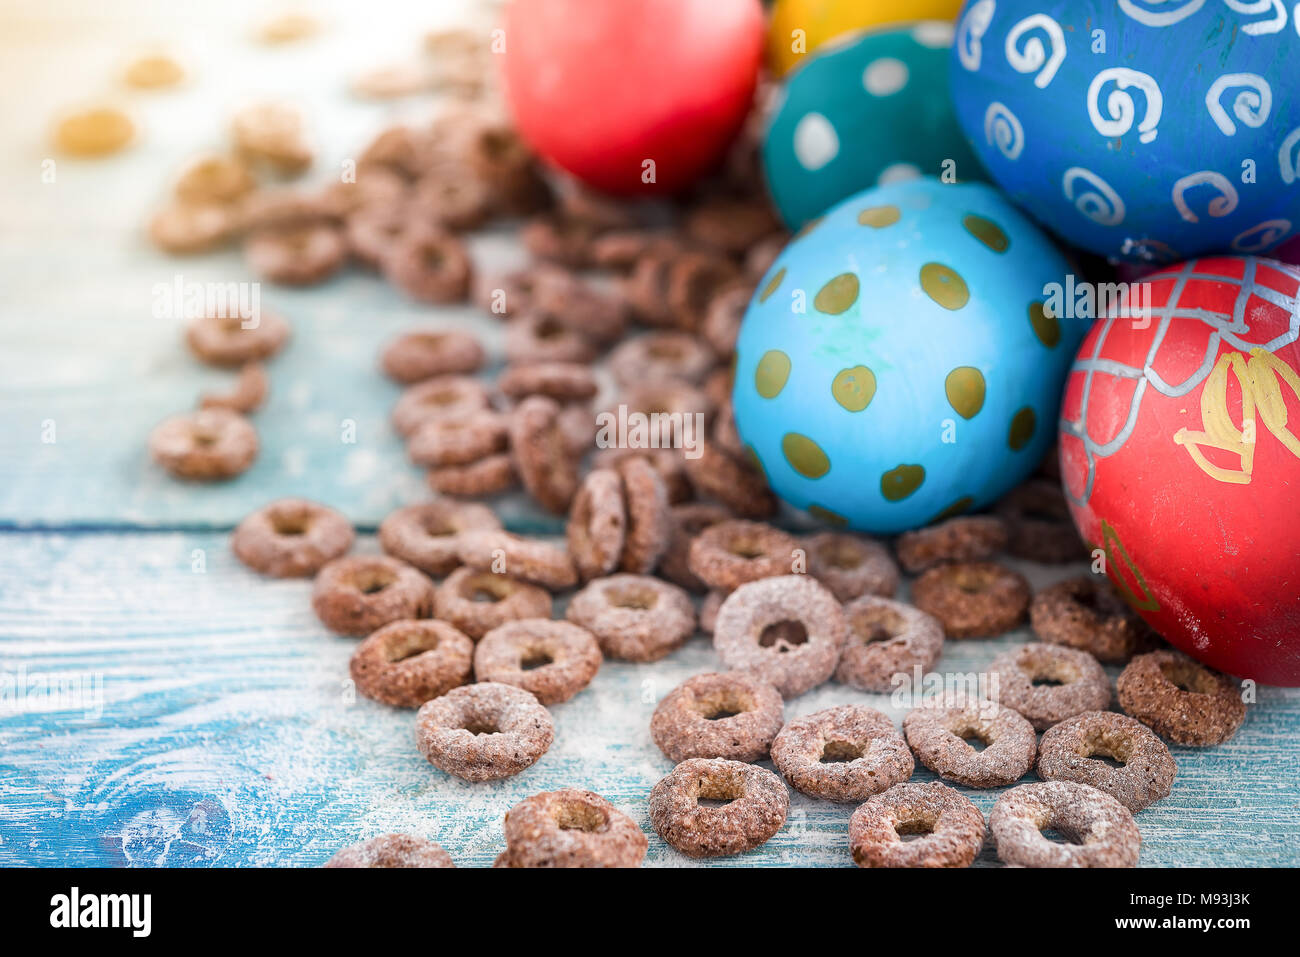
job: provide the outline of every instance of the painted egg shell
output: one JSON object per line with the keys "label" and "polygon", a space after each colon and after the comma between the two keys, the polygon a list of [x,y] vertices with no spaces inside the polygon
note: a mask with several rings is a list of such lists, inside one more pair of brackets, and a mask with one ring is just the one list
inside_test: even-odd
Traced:
{"label": "painted egg shell", "polygon": [[958,117],[990,175],[1018,203],[1065,240],[1098,254],[1163,265],[1206,252],[1260,253],[1272,249],[1300,225],[1300,83],[1300,11],[1286,12],[1290,4],[1233,0],[970,0],[959,19],[950,78]]}
{"label": "painted egg shell", "polygon": [[841,200],[874,185],[925,175],[953,177],[964,180],[986,178],[963,136],[952,108],[947,79],[953,25],[943,21],[929,21],[902,28],[855,35],[849,41],[835,41],[804,62],[789,78],[768,128],[763,147],[764,166],[773,202],[788,225],[795,229]]}
{"label": "painted egg shell", "polygon": [[1089,322],[1054,318],[1044,306],[1048,284],[1063,284],[1069,267],[1040,230],[989,186],[975,183],[946,185],[930,177],[870,189],[836,206],[792,241],[760,282],[740,330],[733,400],[737,428],[779,497],[830,522],[874,533],[894,533],[990,504],[1032,472],[1054,440],[1062,381]]}
{"label": "painted egg shell", "polygon": [[774,74],[779,77],[789,72],[820,46],[840,36],[864,29],[917,20],[954,20],[961,5],[961,0],[777,0],[772,10],[767,39],[768,62]]}
{"label": "painted egg shell", "polygon": [[1083,539],[1105,550],[1107,574],[1142,616],[1172,643],[1214,668],[1267,683],[1300,686],[1300,563],[1296,495],[1300,485],[1300,268],[1253,257],[1225,257],[1195,260],[1149,276],[1142,297],[1150,312],[1130,308],[1128,317],[1099,320],[1082,345],[1069,375],[1061,415],[1062,482]]}

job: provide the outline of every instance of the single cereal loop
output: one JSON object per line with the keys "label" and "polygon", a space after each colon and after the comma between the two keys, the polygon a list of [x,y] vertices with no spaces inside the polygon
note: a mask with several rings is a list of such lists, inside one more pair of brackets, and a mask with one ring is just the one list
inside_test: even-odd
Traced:
{"label": "single cereal loop", "polygon": [[[1098,868],[1133,867],[1138,863],[1141,840],[1140,833],[1129,810],[1113,797],[1087,785],[1064,781],[1020,785],[1001,794],[989,815],[989,826],[1000,860],[1011,866],[1046,868]],[[1042,832],[1050,829],[1064,835],[1070,843],[1059,843],[1049,840]]]}
{"label": "single cereal loop", "polygon": [[263,574],[280,578],[314,576],[326,563],[346,554],[355,538],[352,526],[342,514],[321,504],[301,499],[281,499],[272,502],[243,519],[232,534],[232,552],[247,566]]}
{"label": "single cereal loop", "polygon": [[567,788],[530,796],[509,810],[505,817],[504,828],[507,845],[506,857],[511,868],[622,868],[640,866],[648,847],[648,840],[633,820],[600,795],[581,789]]}
{"label": "single cereal loop", "polygon": [[587,365],[571,362],[520,362],[507,367],[497,379],[497,387],[510,398],[521,399],[531,395],[542,395],[559,402],[575,402],[588,400],[594,397],[599,389],[596,378]]}
{"label": "single cereal loop", "polygon": [[463,376],[445,376],[428,380],[407,388],[402,394],[392,411],[392,423],[400,435],[409,436],[427,421],[438,418],[459,418],[489,408],[490,400],[486,387],[476,379]]}
{"label": "single cereal loop", "polygon": [[[858,808],[850,818],[849,841],[853,860],[859,867],[882,868],[963,868],[971,865],[983,847],[986,827],[983,815],[971,801],[955,789],[937,782],[898,784],[872,797]],[[902,835],[921,835],[905,842]]]}
{"label": "single cereal loop", "polygon": [[558,514],[566,514],[579,485],[578,463],[568,450],[563,433],[558,424],[561,408],[554,400],[538,395],[525,398],[511,414],[508,427],[510,444],[518,472],[526,489],[543,507]]}
{"label": "single cereal loop", "polygon": [[148,226],[149,239],[162,251],[175,255],[190,255],[214,249],[231,239],[236,234],[238,222],[235,211],[224,204],[207,202],[203,203],[175,202],[158,211],[151,219]]}
{"label": "single cereal loop", "polygon": [[396,237],[383,253],[380,266],[386,278],[417,301],[436,305],[459,302],[465,299],[469,289],[472,267],[468,253],[462,241],[453,234],[427,227],[407,231]]}
{"label": "single cereal loop", "polygon": [[365,636],[394,620],[427,618],[433,611],[434,585],[422,572],[402,561],[386,556],[355,556],[339,558],[325,565],[315,577],[311,605],[322,622],[335,633],[351,636]]}
{"label": "single cereal loop", "polygon": [[244,416],[224,408],[209,408],[171,417],[155,427],[149,438],[149,449],[154,460],[176,478],[197,481],[214,481],[232,478],[246,471],[256,458],[259,448],[256,430]]}
{"label": "single cereal loop", "polygon": [[436,590],[434,607],[436,617],[449,623],[476,640],[503,624],[515,620],[533,618],[549,618],[552,610],[552,598],[543,588],[502,575],[470,568],[460,568],[450,573]]}
{"label": "single cereal loop", "polygon": [[587,475],[574,498],[566,528],[567,547],[580,579],[586,581],[608,574],[616,568],[623,550],[626,536],[627,518],[621,478],[615,470],[596,468]]}
{"label": "single cereal loop", "polygon": [[1118,678],[1117,685],[1119,703],[1125,712],[1150,727],[1159,735],[1177,744],[1199,747],[1224,743],[1232,737],[1245,719],[1246,709],[1241,690],[1233,679],[1200,664],[1182,653],[1166,650],[1135,656]]}
{"label": "single cereal loop", "polygon": [[693,758],[717,758],[752,763],[767,757],[773,741],[782,728],[784,720],[783,698],[770,683],[744,672],[702,673],[689,678],[661,700],[652,715],[650,729],[654,742],[667,757],[676,763]]}
{"label": "single cereal loop", "polygon": [[446,773],[474,782],[497,780],[515,775],[532,765],[548,750],[554,739],[554,725],[548,710],[528,691],[511,685],[489,682],[461,686],[424,704],[417,714],[415,731],[417,747],[429,762]]}
{"label": "single cereal loop", "polygon": [[[789,808],[789,795],[785,786],[774,773],[750,764],[722,759],[695,758],[681,762],[652,788],[649,799],[651,824],[665,841],[684,854],[696,858],[732,855],[754,849],[769,840],[784,824]],[[719,807],[699,804],[702,799],[729,802]]]}
{"label": "single cereal loop", "polygon": [[[944,779],[975,788],[999,787],[1014,783],[1033,767],[1036,753],[1036,736],[1032,725],[1017,712],[987,700],[950,698],[913,708],[904,719],[904,734],[913,752],[924,765]],[[966,742],[966,738],[976,738],[987,746],[979,752]]]}
{"label": "single cereal loop", "polygon": [[343,848],[334,854],[323,867],[327,868],[455,868],[450,856],[439,844],[417,836],[408,834],[392,833],[380,835],[363,842]]}
{"label": "single cereal loop", "polygon": [[1014,556],[1042,563],[1063,563],[1087,558],[1089,553],[1082,542],[1074,525],[1059,481],[1034,479],[1016,488],[997,504],[995,511],[1006,522],[1009,536],[1006,550]]}
{"label": "single cereal loop", "polygon": [[129,143],[135,132],[134,124],[126,114],[117,108],[105,106],[88,109],[65,116],[56,127],[54,136],[57,146],[64,152],[72,156],[83,157],[93,157],[104,156],[119,151]]}
{"label": "single cereal loop", "polygon": [[474,529],[499,529],[502,525],[492,510],[479,504],[444,498],[432,502],[406,506],[391,513],[383,520],[378,531],[379,544],[385,552],[412,565],[431,576],[443,577],[453,572],[459,565],[459,533]]}
{"label": "single cereal loop", "polygon": [[256,188],[256,180],[245,164],[235,157],[216,154],[201,157],[190,163],[178,178],[173,190],[177,199],[191,203],[232,203],[247,195]]}
{"label": "single cereal loop", "polygon": [[221,367],[239,367],[249,362],[268,359],[280,351],[290,336],[290,327],[286,321],[274,313],[263,311],[254,316],[209,315],[191,320],[186,331],[186,342],[195,356],[209,364]]}
{"label": "single cereal loop", "polygon": [[358,646],[350,661],[350,673],[358,691],[371,699],[396,707],[414,708],[470,681],[473,671],[474,642],[448,623],[434,620],[400,620],[389,623],[371,634]]}
{"label": "single cereal loop", "polygon": [[917,574],[943,562],[969,562],[989,559],[1004,549],[1008,540],[1008,530],[1005,522],[996,516],[964,516],[951,519],[923,529],[907,532],[900,536],[895,544],[898,559],[904,570],[911,574]]}
{"label": "single cereal loop", "polygon": [[660,560],[657,572],[660,576],[690,591],[703,592],[709,587],[691,571],[689,565],[689,554],[694,537],[707,528],[735,517],[723,506],[711,503],[686,503],[670,507],[670,518],[673,528],[668,548]]}
{"label": "single cereal loop", "polygon": [[487,456],[469,464],[436,467],[427,472],[427,482],[432,490],[441,495],[469,497],[491,497],[512,488],[517,484],[517,476],[513,457],[506,452]]}
{"label": "single cereal loop", "polygon": [[794,719],[785,725],[772,744],[771,753],[773,763],[791,786],[811,797],[840,802],[859,802],[911,778],[915,763],[904,739],[887,715],[866,706],[843,705]]}
{"label": "single cereal loop", "polygon": [[990,682],[996,679],[997,701],[1027,717],[1036,730],[1041,731],[1083,712],[1107,709],[1111,699],[1110,682],[1097,660],[1085,652],[1061,646],[1039,643],[1029,643],[1007,651],[994,658],[987,670]]}
{"label": "single cereal loop", "polygon": [[700,495],[720,502],[741,518],[760,519],[772,516],[777,510],[777,500],[769,488],[763,473],[729,453],[712,441],[700,441],[697,447],[698,457],[685,459],[684,465],[691,483]]}
{"label": "single cereal loop", "polygon": [[991,562],[967,562],[941,565],[927,570],[912,584],[912,599],[915,606],[940,620],[948,638],[992,637],[1013,629],[1023,620],[1030,600],[1030,587],[1024,577],[1013,570]]}
{"label": "single cereal loop", "polygon": [[848,636],[835,673],[836,681],[864,691],[891,692],[897,688],[895,676],[931,672],[943,650],[944,632],[938,620],[915,607],[874,595],[863,595],[845,604],[843,610],[848,628]]}
{"label": "single cereal loop", "polygon": [[1035,594],[1029,609],[1031,627],[1042,641],[1086,651],[1104,663],[1124,663],[1136,654],[1151,650],[1159,641],[1151,629],[1102,575],[1082,575],[1059,582]]}
{"label": "single cereal loop", "polygon": [[714,524],[700,532],[691,544],[689,556],[689,569],[709,587],[731,591],[748,582],[791,574],[800,545],[794,537],[769,525],[745,520],[730,520]]}
{"label": "single cereal loop", "polygon": [[683,645],[696,630],[696,617],[693,604],[684,590],[651,576],[620,574],[594,580],[572,597],[566,611],[566,618],[594,633],[603,653],[610,658],[640,662],[656,662]]}
{"label": "single cereal loop", "polygon": [[245,255],[251,269],[258,275],[274,283],[294,286],[311,285],[330,277],[343,266],[347,257],[347,245],[339,228],[327,223],[304,223],[262,228],[250,235],[245,244]]}
{"label": "single cereal loop", "polygon": [[494,411],[482,410],[457,418],[437,418],[424,423],[408,438],[407,447],[408,458],[415,464],[430,467],[462,466],[471,465],[493,455],[503,453],[507,447],[508,429],[506,417]]}
{"label": "single cereal loop", "polygon": [[773,683],[785,698],[795,697],[828,680],[835,670],[848,632],[840,605],[824,587],[807,576],[794,575],[770,578],[744,584],[729,595],[719,610],[713,634],[714,647],[727,668],[751,672]]}
{"label": "single cereal loop", "polygon": [[[1132,812],[1136,812],[1169,795],[1176,775],[1176,764],[1164,742],[1150,728],[1133,718],[1110,711],[1090,711],[1077,715],[1050,728],[1040,740],[1037,773],[1041,779],[1070,781],[1092,786],[1112,796]],[[1116,767],[1094,756],[1109,757],[1123,766]]]}
{"label": "single cereal loop", "polygon": [[536,361],[579,363],[589,363],[597,357],[598,347],[586,334],[566,326],[552,315],[537,311],[530,311],[515,315],[513,311],[506,325],[505,354],[510,363]]}
{"label": "single cereal loop", "polygon": [[477,680],[513,685],[529,691],[545,706],[567,701],[589,684],[600,667],[602,656],[596,639],[588,630],[569,622],[532,618],[507,622],[484,635],[474,650],[474,672]]}
{"label": "single cereal loop", "polygon": [[897,591],[900,578],[899,570],[886,548],[879,543],[857,535],[839,532],[825,532],[802,538],[800,545],[807,553],[809,574],[821,581],[839,601],[844,602],[865,595],[892,597]]}
{"label": "single cereal loop", "polygon": [[223,393],[205,393],[201,396],[199,405],[200,409],[220,408],[246,415],[256,410],[265,402],[269,389],[269,379],[262,365],[256,362],[250,362],[241,367],[233,390]]}
{"label": "single cereal loop", "polygon": [[402,334],[387,345],[381,355],[381,365],[387,377],[401,384],[409,384],[441,375],[475,372],[484,364],[485,352],[476,336],[459,330],[419,330]]}
{"label": "single cereal loop", "polygon": [[611,351],[608,358],[609,368],[618,384],[627,388],[650,382],[669,380],[698,384],[715,364],[715,357],[710,348],[693,335],[673,330],[649,333],[628,339]]}
{"label": "single cereal loop", "polygon": [[577,575],[571,559],[565,551],[545,542],[521,537],[500,530],[468,530],[460,536],[458,554],[463,564],[484,571],[497,572],[537,584],[550,589],[570,588],[577,583]]}
{"label": "single cereal loop", "polygon": [[653,572],[668,546],[672,532],[666,484],[653,464],[642,457],[629,457],[619,464],[618,469],[623,485],[627,518],[626,532],[623,549],[619,562],[619,569],[634,574],[648,574]]}

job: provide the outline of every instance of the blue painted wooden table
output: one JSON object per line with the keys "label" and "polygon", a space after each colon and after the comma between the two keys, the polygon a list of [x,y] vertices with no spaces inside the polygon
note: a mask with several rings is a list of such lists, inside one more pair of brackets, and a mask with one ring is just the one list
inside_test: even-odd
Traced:
{"label": "blue painted wooden table", "polygon": [[[303,494],[330,503],[370,529],[393,507],[428,495],[385,420],[396,391],[376,372],[375,355],[385,338],[417,321],[474,326],[497,351],[500,328],[468,309],[432,310],[411,306],[369,275],[349,274],[308,292],[264,290],[263,305],[283,312],[294,326],[294,343],[270,365],[273,398],[255,418],[264,446],[256,466],[233,483],[212,487],[177,485],[146,461],[148,428],[230,378],[196,364],[180,342],[180,320],[152,315],[154,289],[160,282],[249,279],[234,253],[183,261],[160,258],[142,242],[139,224],[186,152],[218,141],[217,121],[241,95],[257,91],[294,95],[310,109],[326,170],[402,109],[359,105],[342,94],[337,66],[369,36],[384,50],[411,36],[409,11],[389,3],[367,4],[386,13],[279,56],[247,49],[239,31],[209,27],[193,81],[181,93],[131,101],[145,132],[133,152],[96,165],[59,161],[55,183],[41,182],[46,117],[76,92],[103,86],[118,53],[138,39],[125,12],[148,8],[168,30],[186,26],[164,2],[133,0],[86,24],[66,2],[49,3],[29,20],[0,21],[5,66],[32,82],[0,84],[0,104],[14,121],[9,149],[0,156],[0,621],[0,865],[318,865],[342,845],[391,829],[425,834],[442,843],[460,865],[488,865],[502,847],[501,816],[530,793],[562,786],[591,787],[633,816],[650,835],[649,865],[690,864],[653,835],[644,804],[649,789],[670,767],[648,736],[654,702],[685,677],[718,666],[705,637],[654,666],[606,663],[589,689],[555,709],[556,743],[537,765],[507,781],[472,786],[434,770],[413,747],[413,715],[355,697],[346,679],[353,641],[327,634],[309,610],[309,583],[263,581],[233,560],[227,530],[254,506],[282,494]],[[1160,866],[1300,864],[1300,692],[1263,688],[1238,736],[1218,749],[1174,749],[1180,772],[1171,797],[1140,813],[1144,864]],[[714,865],[848,865],[847,822],[852,809],[793,795],[788,825],[760,850]],[[993,641],[949,642],[939,668],[954,675],[979,672],[1001,649],[1030,637],[1024,630]],[[905,703],[828,684],[788,704],[791,717],[845,701],[871,704],[901,721]],[[502,269],[521,257],[507,231],[475,238],[476,260]],[[515,497],[495,503],[512,528],[553,531],[556,524]],[[1039,587],[1079,569],[1022,568]],[[987,812],[998,792],[970,793]],[[355,423],[356,442],[343,441],[343,422]],[[253,3],[218,5],[251,16]]]}

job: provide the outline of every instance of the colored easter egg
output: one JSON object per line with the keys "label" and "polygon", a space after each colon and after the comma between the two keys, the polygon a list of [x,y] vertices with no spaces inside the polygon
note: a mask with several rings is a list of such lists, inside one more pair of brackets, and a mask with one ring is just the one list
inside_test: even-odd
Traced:
{"label": "colored easter egg", "polygon": [[993,179],[1021,206],[1067,241],[1100,255],[1162,265],[1209,252],[1263,253],[1276,247],[1300,225],[1300,85],[1296,81],[1300,50],[1300,11],[1287,12],[1290,4],[1226,0],[969,0],[959,18],[950,79],[957,113],[969,139]]}
{"label": "colored easter egg", "polygon": [[[1061,414],[1060,455],[1064,487],[1082,537],[1105,554],[1107,574],[1142,616],[1171,643],[1216,669],[1271,684],[1300,686],[1300,562],[1296,498],[1300,477],[1300,268],[1256,257],[1218,257],[1191,261],[1146,277],[1147,289],[1130,289],[1128,315],[1099,320],[1082,345],[1069,375]],[[1131,308],[1141,298],[1150,309]]]}
{"label": "colored easter egg", "polygon": [[733,404],[737,429],[781,499],[834,523],[873,533],[894,533],[991,504],[1032,472],[1054,440],[1061,385],[1089,321],[1054,316],[1045,307],[1045,289],[1064,282],[1070,267],[1038,228],[989,186],[977,183],[947,184],[924,178],[872,188],[840,203],[791,241],[758,285],[739,332]]}
{"label": "colored easter egg", "polygon": [[949,52],[953,36],[951,22],[928,21],[854,36],[822,48],[790,75],[773,111],[763,144],[763,159],[771,197],[786,223],[796,229],[834,204],[870,186],[925,175],[953,180],[985,178],[956,121],[947,84]]}
{"label": "colored easter egg", "polygon": [[768,65],[776,76],[784,76],[820,47],[832,40],[860,30],[919,20],[954,20],[962,0],[777,0],[772,9],[767,38]]}
{"label": "colored easter egg", "polygon": [[763,17],[758,0],[627,0],[593,3],[588,0],[516,0],[507,8],[503,28],[505,95],[520,133],[539,155],[598,189],[617,194],[660,194],[678,192],[717,165],[738,132],[751,105],[762,55]]}

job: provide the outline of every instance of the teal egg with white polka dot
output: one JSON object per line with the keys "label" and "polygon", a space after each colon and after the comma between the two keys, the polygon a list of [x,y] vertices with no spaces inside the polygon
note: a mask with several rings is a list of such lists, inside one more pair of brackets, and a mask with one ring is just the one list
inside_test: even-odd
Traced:
{"label": "teal egg with white polka dot", "polygon": [[796,229],[843,199],[867,187],[929,175],[951,180],[983,180],[987,176],[964,138],[953,109],[948,83],[952,23],[924,21],[901,27],[855,34],[821,48],[790,76],[773,109],[762,149],[769,190],[775,205],[788,226]]}
{"label": "teal egg with white polka dot", "polygon": [[1043,232],[991,187],[980,183],[949,184],[927,177],[868,189],[835,206],[792,240],[759,283],[742,323],[738,340],[733,405],[738,432],[780,498],[832,524],[878,534],[896,533],[990,505],[1035,471],[1055,439],[1062,385],[1091,318],[1055,315],[1071,269]]}

